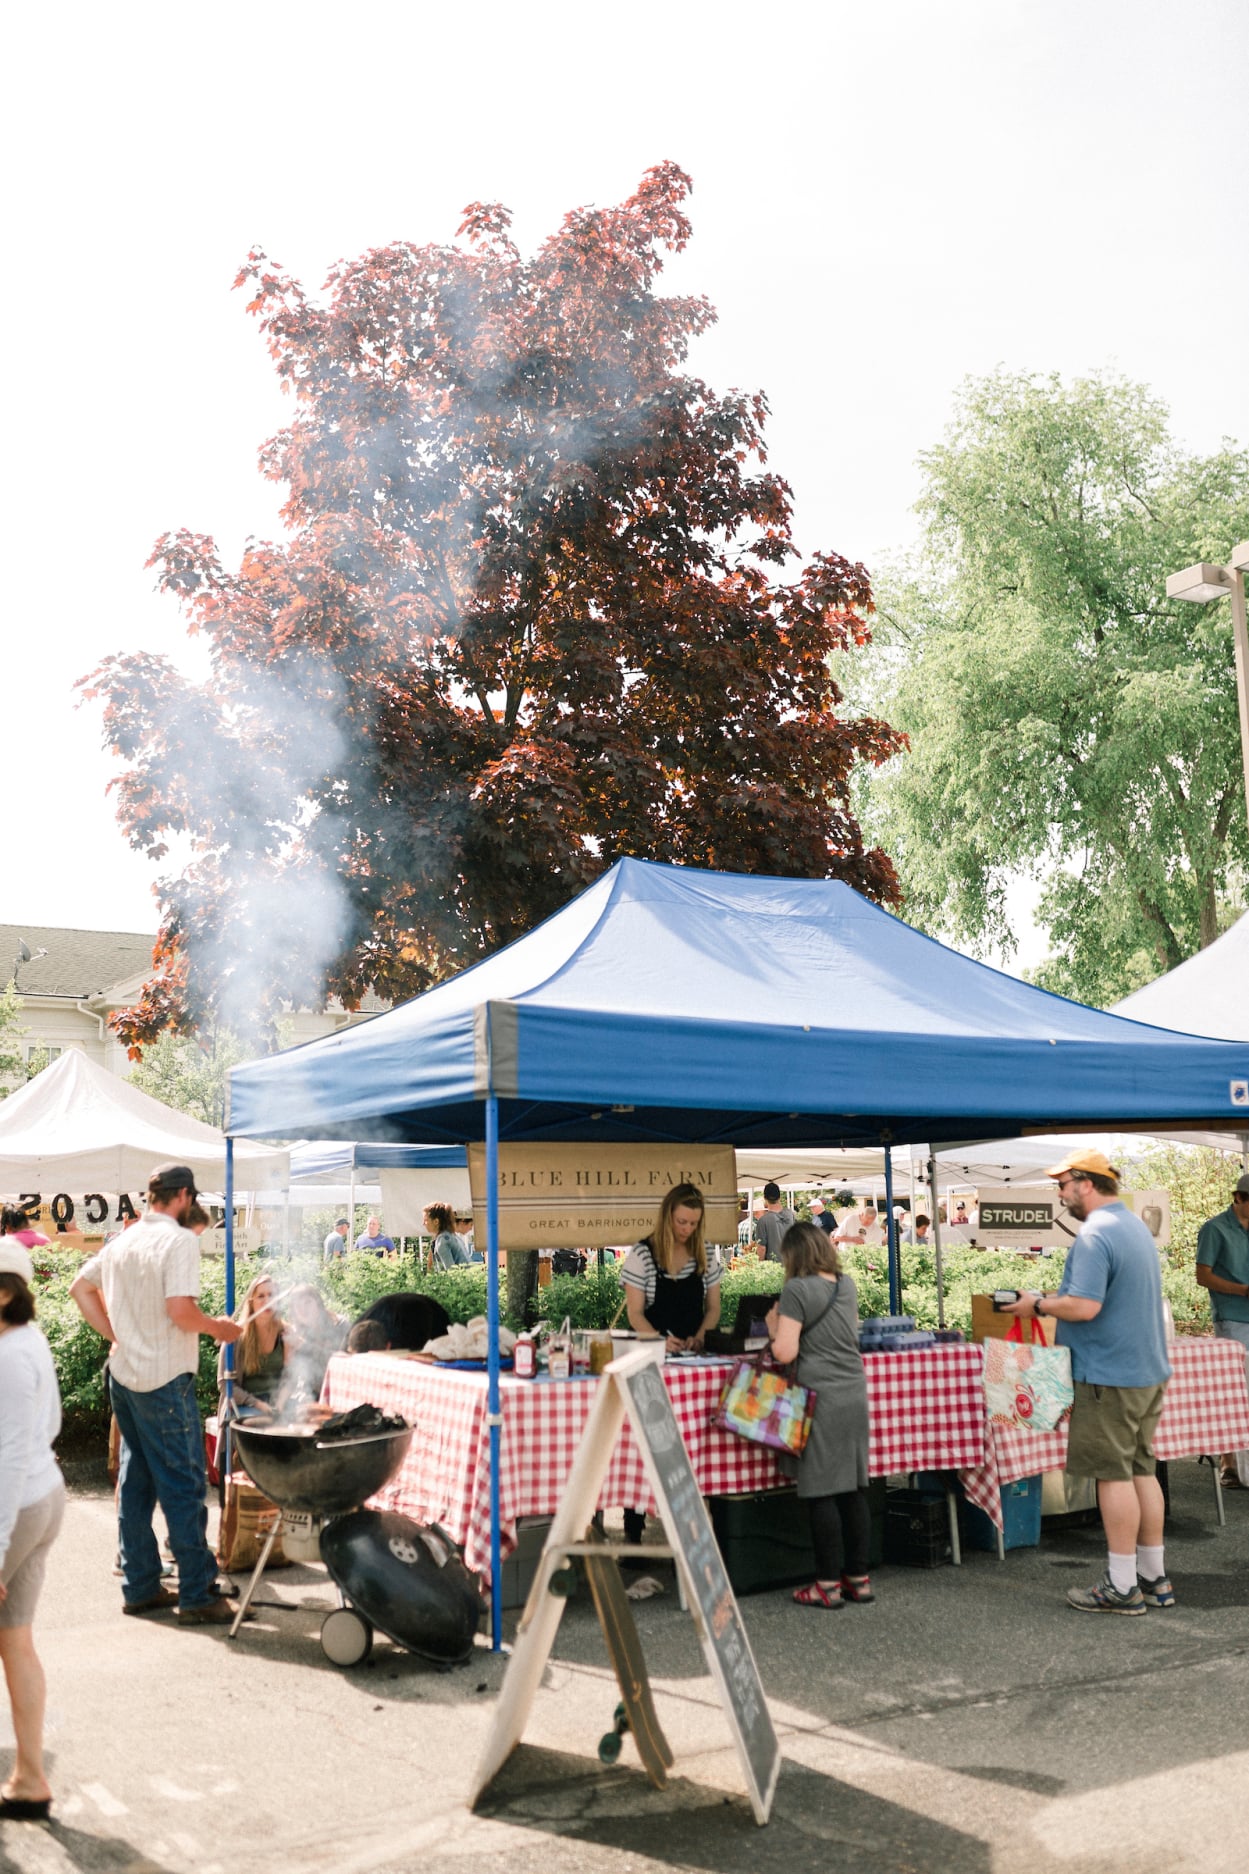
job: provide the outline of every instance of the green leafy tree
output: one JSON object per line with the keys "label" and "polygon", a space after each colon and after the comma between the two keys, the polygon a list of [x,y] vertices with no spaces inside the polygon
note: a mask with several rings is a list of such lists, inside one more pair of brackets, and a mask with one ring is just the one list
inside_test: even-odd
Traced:
{"label": "green leafy tree", "polygon": [[[1004,893],[1014,873],[1046,878],[1040,909],[1053,950],[1037,976],[1047,987],[1105,1004],[1213,941],[1230,917],[1248,857],[1229,607],[1166,601],[1166,575],[1201,558],[1219,560],[1249,532],[1249,456],[1229,444],[1211,457],[1187,456],[1169,437],[1165,410],[1144,388],[1107,375],[1071,382],[1003,372],[965,386],[946,439],[923,457],[923,558],[910,570],[877,582],[880,610],[869,692],[856,688],[856,705],[870,697],[911,743],[868,788],[864,825],[895,857],[911,922],[981,948],[1013,945]],[[869,678],[846,663],[851,688]]]}
{"label": "green leafy tree", "polygon": [[0,995],[0,1098],[4,1098],[13,1088],[9,1082],[25,1080],[26,1068],[18,1038],[25,1032],[21,1022],[22,1001],[17,992],[15,981],[11,979]]}
{"label": "green leafy tree", "polygon": [[146,1047],[131,1073],[131,1083],[164,1104],[219,1128],[224,1122],[229,1069],[252,1056],[229,1031],[218,1029],[194,1038],[165,1033]]}

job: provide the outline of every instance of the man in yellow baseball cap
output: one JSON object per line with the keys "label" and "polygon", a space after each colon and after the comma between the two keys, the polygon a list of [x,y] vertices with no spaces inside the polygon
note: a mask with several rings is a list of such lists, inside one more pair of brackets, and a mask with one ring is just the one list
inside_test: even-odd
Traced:
{"label": "man in yellow baseball cap", "polygon": [[1119,1174],[1101,1151],[1078,1148],[1048,1172],[1068,1213],[1080,1222],[1056,1294],[1026,1294],[1007,1311],[1022,1315],[1052,1315],[1057,1319],[1056,1341],[1070,1349],[1075,1396],[1070,1420],[1067,1469],[1097,1481],[1099,1507],[1108,1540],[1108,1568],[1098,1584],[1068,1590],[1068,1604],[1080,1611],[1144,1615],[1149,1607],[1171,1607],[1176,1598],[1162,1559],[1164,1503],[1151,1446],[1171,1371],[1167,1353],[1159,1256],[1149,1230],[1119,1198]]}

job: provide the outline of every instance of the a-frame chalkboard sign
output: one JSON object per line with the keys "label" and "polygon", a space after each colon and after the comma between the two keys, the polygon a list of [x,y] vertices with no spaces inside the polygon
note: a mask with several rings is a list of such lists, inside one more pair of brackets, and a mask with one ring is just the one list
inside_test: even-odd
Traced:
{"label": "a-frame chalkboard sign", "polygon": [[[733,1735],[757,1822],[767,1822],[780,1766],[780,1751],[754,1658],[664,1382],[660,1350],[641,1347],[613,1362],[605,1371],[541,1559],[500,1695],[497,1712],[468,1799],[473,1807],[520,1741],[558,1629],[566,1598],[550,1586],[577,1554],[608,1560],[620,1551],[585,1541],[605,1474],[626,1417],[632,1425],[692,1614]],[[594,1595],[618,1674],[622,1654],[604,1616],[603,1597]],[[639,1691],[648,1697],[643,1666]]]}

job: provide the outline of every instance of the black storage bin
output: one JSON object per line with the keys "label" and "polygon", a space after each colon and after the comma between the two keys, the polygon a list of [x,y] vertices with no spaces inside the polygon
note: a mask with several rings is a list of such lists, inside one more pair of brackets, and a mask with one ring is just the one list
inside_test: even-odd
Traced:
{"label": "black storage bin", "polygon": [[740,1595],[807,1583],[814,1579],[814,1559],[807,1508],[794,1491],[708,1498],[708,1506],[714,1531],[734,1593]]}
{"label": "black storage bin", "polygon": [[888,1491],[886,1501],[884,1554],[887,1563],[920,1568],[936,1568],[952,1559],[947,1504],[944,1497],[917,1490],[900,1489]]}
{"label": "black storage bin", "polygon": [[[714,1531],[734,1593],[740,1595],[809,1583],[816,1575],[807,1504],[793,1491],[774,1491],[757,1494],[708,1498],[708,1506]],[[884,1479],[872,1479],[868,1491],[872,1527],[869,1567],[878,1567],[883,1557],[886,1494]]]}

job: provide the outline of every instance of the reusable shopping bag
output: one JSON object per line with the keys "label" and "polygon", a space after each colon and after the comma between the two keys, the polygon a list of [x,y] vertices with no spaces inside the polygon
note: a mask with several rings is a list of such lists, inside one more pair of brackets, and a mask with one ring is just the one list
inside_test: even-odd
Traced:
{"label": "reusable shopping bag", "polygon": [[1024,1346],[1020,1340],[994,1340],[983,1342],[983,1385],[988,1418],[992,1425],[1042,1431],[1052,1431],[1070,1409],[1074,1398],[1069,1350],[1065,1347],[1038,1345]]}
{"label": "reusable shopping bag", "polygon": [[788,1379],[764,1357],[738,1359],[712,1418],[712,1425],[777,1451],[800,1457],[809,1438],[816,1398],[815,1392]]}

